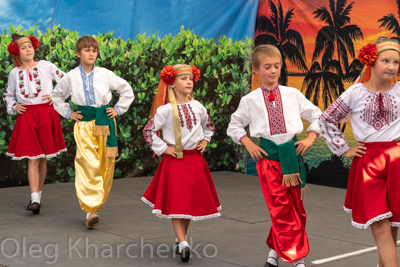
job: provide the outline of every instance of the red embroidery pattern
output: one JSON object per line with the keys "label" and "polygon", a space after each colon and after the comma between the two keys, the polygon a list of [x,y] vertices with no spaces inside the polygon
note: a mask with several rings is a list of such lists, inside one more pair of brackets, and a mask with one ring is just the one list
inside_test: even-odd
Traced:
{"label": "red embroidery pattern", "polygon": [[60,78],[63,78],[64,75],[57,69],[56,71],[56,75]]}
{"label": "red embroidery pattern", "polygon": [[283,111],[282,100],[279,88],[278,84],[272,90],[275,96],[275,100],[270,102],[269,98],[270,94],[270,90],[267,89],[263,87],[261,87],[268,114],[270,130],[270,134],[273,135],[285,133],[287,132],[285,122]]}
{"label": "red embroidery pattern", "polygon": [[[193,125],[197,125],[197,119],[195,114],[190,104],[181,104],[183,105],[178,105],[178,109],[180,121],[181,128],[185,126],[185,119],[186,121],[186,125],[189,131],[190,131],[193,129]],[[190,114],[191,112],[192,114],[192,115]],[[183,112],[183,116],[182,114]]]}
{"label": "red embroidery pattern", "polygon": [[397,118],[397,106],[396,102],[395,97],[387,93],[382,93],[378,94],[370,94],[367,99],[365,105],[364,103],[364,108],[361,112],[360,118],[365,122],[373,127],[377,130],[380,130],[384,125],[388,125],[392,122]]}
{"label": "red embroidery pattern", "polygon": [[20,94],[22,95],[26,98],[33,99],[39,96],[39,92],[40,93],[42,89],[41,86],[41,82],[38,76],[38,70],[35,66],[35,68],[33,68],[33,76],[35,80],[36,88],[37,93],[26,94],[23,71],[21,70],[17,73],[20,75],[18,75]]}
{"label": "red embroidery pattern", "polygon": [[152,118],[146,125],[143,130],[143,134],[147,144],[148,144],[150,148],[152,147],[153,139],[152,137],[153,131],[151,131],[155,129],[154,118]]}
{"label": "red embroidery pattern", "polygon": [[208,122],[206,127],[212,130],[212,132],[215,132],[215,127],[213,123],[212,123],[209,115],[207,115],[208,119]]}
{"label": "red embroidery pattern", "polygon": [[[333,103],[321,114],[320,119],[324,123],[320,125],[322,133],[328,145],[331,145],[330,148],[335,151],[347,145],[347,143],[344,138],[344,134],[339,130],[338,130],[336,125],[347,117],[351,110],[342,100],[343,99],[339,98]],[[329,125],[333,125],[335,127],[329,127]]]}

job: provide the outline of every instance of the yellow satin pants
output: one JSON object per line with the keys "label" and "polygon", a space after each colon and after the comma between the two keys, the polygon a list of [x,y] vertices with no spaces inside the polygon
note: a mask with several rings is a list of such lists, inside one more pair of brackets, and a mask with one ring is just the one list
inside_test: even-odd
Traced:
{"label": "yellow satin pants", "polygon": [[80,203],[81,208],[86,212],[98,212],[107,200],[112,186],[115,164],[115,157],[107,157],[106,146],[107,136],[94,136],[94,130],[95,120],[86,122],[87,121],[82,121],[76,122],[74,126],[74,136],[77,148],[75,160],[75,183],[76,193]]}

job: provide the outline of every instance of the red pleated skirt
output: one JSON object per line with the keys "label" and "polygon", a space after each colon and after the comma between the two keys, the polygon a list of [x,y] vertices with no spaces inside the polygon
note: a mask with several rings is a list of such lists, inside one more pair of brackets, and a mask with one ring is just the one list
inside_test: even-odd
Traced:
{"label": "red pleated skirt", "polygon": [[221,208],[217,193],[208,166],[202,154],[197,150],[183,150],[183,159],[177,159],[165,154],[164,155],[150,184],[142,198],[143,201],[153,208],[152,213],[161,218],[178,218],[196,220],[202,220],[221,216],[219,212]]}
{"label": "red pleated skirt", "polygon": [[23,114],[19,114],[17,117],[12,134],[9,146],[6,154],[16,160],[20,160],[26,158],[30,159],[47,158],[54,157],[67,150],[65,146],[59,115],[54,109],[52,105],[46,104],[26,105],[27,110]]}
{"label": "red pleated skirt", "polygon": [[369,142],[364,144],[367,148],[366,153],[361,157],[354,157],[350,170],[346,195],[344,206],[345,211],[352,213],[352,225],[361,229],[365,229],[374,222],[389,218],[390,225],[400,227],[400,154],[400,146],[397,146],[396,141],[390,142]]}

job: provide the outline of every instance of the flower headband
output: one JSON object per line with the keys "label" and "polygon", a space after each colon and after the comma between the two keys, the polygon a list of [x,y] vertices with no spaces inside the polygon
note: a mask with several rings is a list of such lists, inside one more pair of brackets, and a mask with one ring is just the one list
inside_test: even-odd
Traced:
{"label": "flower headband", "polygon": [[362,47],[358,56],[362,64],[372,67],[379,53],[380,53],[387,50],[394,50],[400,53],[400,46],[397,42],[391,41],[384,41],[384,42],[377,44],[379,45],[372,44],[368,44]]}
{"label": "flower headband", "polygon": [[15,41],[13,41],[8,45],[7,49],[9,53],[10,54],[15,57],[19,56],[20,55],[19,51],[19,47],[23,44],[29,42],[32,44],[35,51],[38,49],[40,44],[37,38],[33,36],[26,37],[24,36]]}
{"label": "flower headband", "polygon": [[193,77],[193,81],[195,82],[199,79],[200,75],[200,70],[195,67],[197,66],[191,65],[188,67],[184,66],[176,69],[173,66],[169,65],[162,69],[162,70],[160,74],[160,78],[162,79],[165,84],[169,84],[170,85],[174,83],[176,77],[183,75],[192,75]]}

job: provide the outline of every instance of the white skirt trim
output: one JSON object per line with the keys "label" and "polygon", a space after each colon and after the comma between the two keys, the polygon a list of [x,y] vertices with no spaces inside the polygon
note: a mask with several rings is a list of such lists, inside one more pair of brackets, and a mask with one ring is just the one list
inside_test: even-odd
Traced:
{"label": "white skirt trim", "polygon": [[352,213],[352,209],[349,209],[344,206],[343,207],[345,212],[350,213]]}
{"label": "white skirt trim", "polygon": [[32,156],[34,157],[28,156],[17,157],[13,156],[16,154],[6,152],[6,155],[12,157],[12,160],[21,160],[27,158],[31,160],[33,160],[43,158],[52,158],[57,156],[61,154],[62,153],[67,151],[67,148],[65,148],[53,154],[49,154],[47,155],[43,154],[36,156]]}
{"label": "white skirt trim", "polygon": [[400,227],[400,222],[390,222],[390,225],[393,227]]}
{"label": "white skirt trim", "polygon": [[[185,219],[189,219],[194,221],[198,221],[208,219],[219,217],[222,215],[219,212],[217,213],[201,216],[195,216],[184,214],[172,214],[168,215],[162,214],[162,211],[158,209],[154,209],[154,204],[147,200],[146,198],[142,197],[141,200],[148,205],[153,208],[153,209],[152,213],[156,215],[157,217],[162,218],[170,219],[174,218]],[[217,209],[217,210],[221,210],[222,208],[220,205]]]}
{"label": "white skirt trim", "polygon": [[379,221],[390,218],[393,215],[392,212],[388,212],[384,214],[382,214],[371,219],[364,224],[357,223],[352,220],[351,224],[355,227],[361,229],[366,229],[372,224],[378,221]]}

